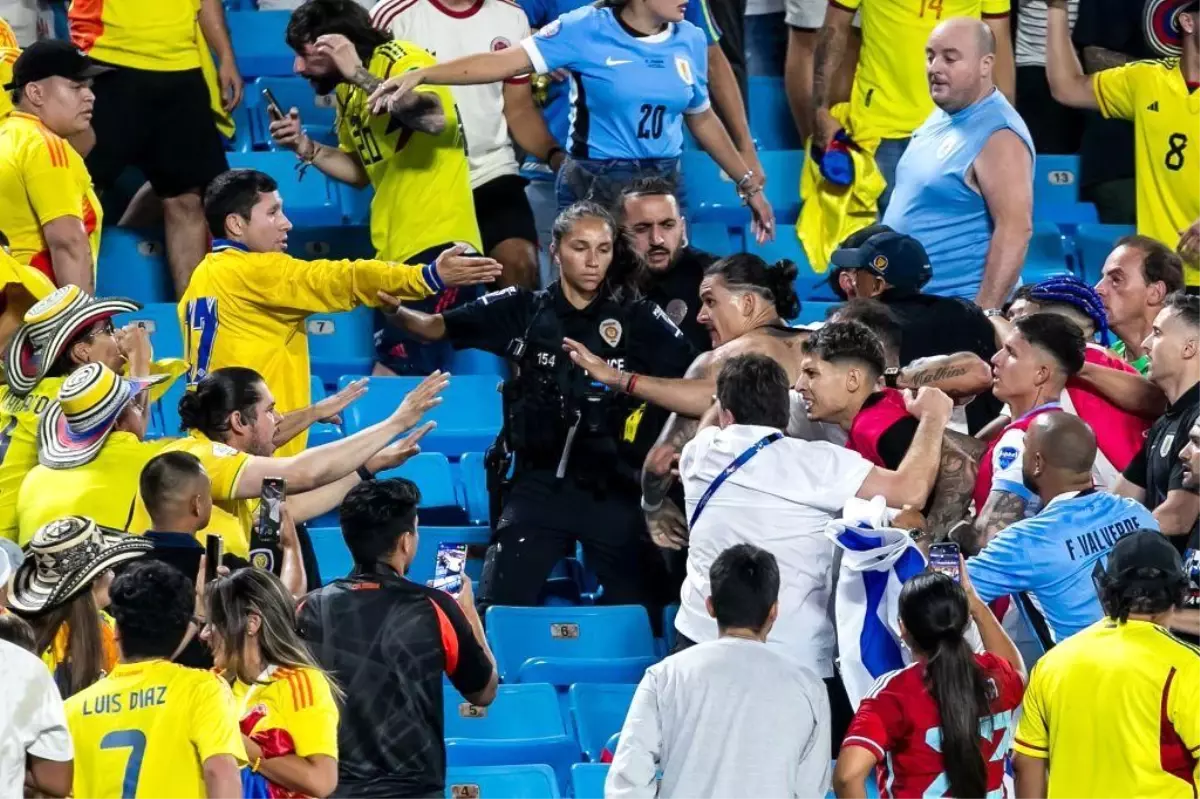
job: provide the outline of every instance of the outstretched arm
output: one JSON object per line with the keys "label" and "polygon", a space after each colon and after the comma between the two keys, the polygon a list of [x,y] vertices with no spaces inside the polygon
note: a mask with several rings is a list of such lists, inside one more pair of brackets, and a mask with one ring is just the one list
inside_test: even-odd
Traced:
{"label": "outstretched arm", "polygon": [[943,434],[942,448],[938,472],[934,487],[932,503],[927,516],[928,527],[935,541],[945,540],[950,529],[967,516],[978,471],[979,460],[985,449],[985,445],[976,439],[947,429]]}
{"label": "outstretched arm", "polygon": [[1067,0],[1048,0],[1046,39],[1046,76],[1052,96],[1058,102],[1069,107],[1097,110],[1099,106],[1093,88],[1093,77],[1085,74],[1081,65],[1070,37]]}

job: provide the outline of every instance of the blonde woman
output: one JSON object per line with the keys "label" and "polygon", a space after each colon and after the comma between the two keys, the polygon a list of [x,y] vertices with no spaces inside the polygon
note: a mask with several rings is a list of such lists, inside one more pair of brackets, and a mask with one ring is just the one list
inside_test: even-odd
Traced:
{"label": "blonde woman", "polygon": [[242,773],[246,797],[327,797],[336,789],[338,768],[337,735],[339,713],[335,701],[336,687],[317,665],[295,631],[295,611],[292,597],[277,577],[264,570],[245,568],[206,586],[208,616],[204,634],[212,649],[215,665],[229,680],[242,709],[240,722],[249,765]]}

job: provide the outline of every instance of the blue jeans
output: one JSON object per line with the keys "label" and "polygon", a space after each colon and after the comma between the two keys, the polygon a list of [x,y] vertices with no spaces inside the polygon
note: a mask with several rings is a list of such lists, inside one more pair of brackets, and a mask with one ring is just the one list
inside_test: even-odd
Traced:
{"label": "blue jeans", "polygon": [[886,185],[885,189],[878,201],[878,211],[879,219],[882,220],[884,213],[891,198],[895,181],[897,166],[909,143],[910,138],[902,139],[883,139],[876,150],[875,157],[876,164],[885,179]]}
{"label": "blue jeans", "polygon": [[748,74],[752,76],[783,76],[787,42],[787,31],[784,20],[785,14],[781,12],[758,15],[747,15],[745,19],[745,44]]}
{"label": "blue jeans", "polygon": [[555,180],[559,212],[576,202],[583,200],[593,201],[607,208],[613,208],[623,188],[640,177],[657,176],[666,178],[674,182],[676,196],[682,212],[686,206],[684,192],[679,170],[680,158],[628,160],[597,160],[568,158],[561,167]]}

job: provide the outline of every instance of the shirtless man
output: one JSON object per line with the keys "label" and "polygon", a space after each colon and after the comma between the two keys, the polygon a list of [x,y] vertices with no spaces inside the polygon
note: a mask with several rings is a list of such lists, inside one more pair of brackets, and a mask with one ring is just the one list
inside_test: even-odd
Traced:
{"label": "shirtless man", "polygon": [[[700,286],[701,309],[697,319],[709,329],[714,349],[697,357],[682,379],[668,379],[620,372],[576,342],[566,338],[563,345],[575,362],[597,381],[673,412],[645,462],[642,475],[643,505],[652,539],[661,547],[680,550],[687,542],[687,523],[681,510],[666,498],[674,479],[670,469],[684,446],[695,434],[700,416],[713,404],[717,374],[725,361],[734,356],[751,353],[767,355],[784,367],[793,386],[801,375],[802,347],[811,330],[789,327],[785,320],[797,316],[800,304],[793,287],[797,269],[789,261],[769,265],[753,254],[736,254],[710,265]],[[963,355],[978,362],[978,357],[969,353],[922,360],[896,374],[896,386],[903,389],[934,385],[954,397],[979,390],[976,370]],[[802,397],[793,390],[791,419],[787,433],[794,437],[845,443],[845,434],[835,425],[810,423]],[[984,363],[986,379],[990,381],[990,368]]]}

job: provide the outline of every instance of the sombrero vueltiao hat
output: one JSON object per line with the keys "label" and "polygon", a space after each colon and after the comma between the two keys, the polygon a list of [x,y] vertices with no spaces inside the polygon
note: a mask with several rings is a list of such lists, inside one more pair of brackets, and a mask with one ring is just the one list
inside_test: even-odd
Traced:
{"label": "sombrero vueltiao hat", "polygon": [[59,390],[56,403],[47,408],[39,421],[38,436],[39,463],[51,469],[67,469],[87,464],[96,457],[123,410],[142,391],[168,378],[166,374],[137,378],[123,378],[102,364],[90,363],[78,368],[68,376]]}
{"label": "sombrero vueltiao hat", "polygon": [[34,389],[73,340],[95,323],[118,314],[139,310],[141,305],[131,300],[120,298],[95,299],[77,286],[69,285],[58,289],[32,306],[25,315],[23,324],[10,341],[5,357],[5,369],[10,392],[23,397]]}
{"label": "sombrero vueltiao hat", "polygon": [[153,543],[144,538],[101,527],[89,518],[72,516],[50,522],[39,528],[28,545],[25,558],[8,583],[8,601],[11,609],[30,614],[40,614],[60,606],[84,590],[102,573],[115,565],[144,555],[153,549]]}

